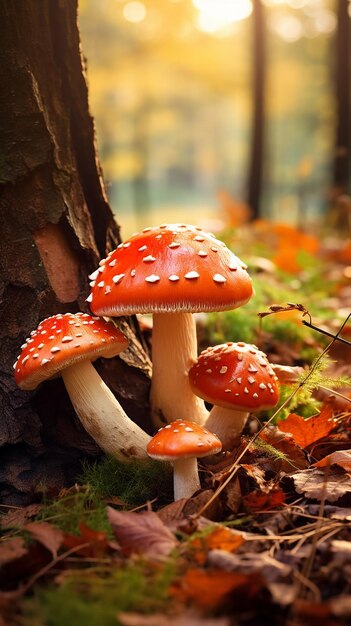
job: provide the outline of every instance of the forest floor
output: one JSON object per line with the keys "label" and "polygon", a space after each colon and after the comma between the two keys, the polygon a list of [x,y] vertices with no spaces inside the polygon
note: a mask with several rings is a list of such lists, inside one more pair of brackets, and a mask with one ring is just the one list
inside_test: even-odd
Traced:
{"label": "forest floor", "polygon": [[277,370],[281,383],[281,399],[276,409],[256,417],[251,414],[242,437],[235,448],[219,456],[217,464],[200,463],[201,489],[190,499],[173,502],[171,469],[153,462],[124,465],[106,457],[98,464],[83,467],[76,485],[57,493],[49,493],[40,484],[31,504],[25,508],[1,507],[0,580],[0,626],[200,626],[314,625],[333,626],[351,623],[351,347],[347,343],[351,328],[348,318],[351,308],[351,244],[330,237],[321,242],[288,226],[273,226],[263,221],[239,231],[228,229],[222,238],[249,266],[257,294],[244,309],[198,317],[200,348],[228,341],[244,341],[255,344],[267,354],[271,362],[285,367]]}

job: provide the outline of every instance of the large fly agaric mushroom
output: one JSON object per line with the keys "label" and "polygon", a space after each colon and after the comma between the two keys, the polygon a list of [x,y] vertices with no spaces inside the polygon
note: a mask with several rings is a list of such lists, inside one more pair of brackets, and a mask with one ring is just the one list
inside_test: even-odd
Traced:
{"label": "large fly agaric mushroom", "polygon": [[121,406],[90,362],[100,357],[112,358],[128,347],[128,341],[124,335],[110,323],[83,313],[69,314],[53,316],[43,320],[22,346],[22,350],[14,366],[16,383],[24,390],[33,390],[42,382],[60,373],[75,410],[84,428],[95,440],[104,451],[122,460],[132,457],[146,457],[146,446],[151,438],[126,415]]}
{"label": "large fly agaric mushroom", "polygon": [[152,355],[153,371],[151,394],[152,410],[155,423],[170,422],[178,418],[189,418],[203,424],[208,414],[203,402],[193,394],[190,388],[187,375],[189,368],[197,357],[197,343],[195,322],[192,312],[219,311],[239,307],[249,300],[253,292],[251,281],[244,264],[220,241],[200,228],[184,224],[165,224],[158,227],[146,228],[118,246],[92,275],[92,291],[88,299],[92,310],[95,314],[105,316],[117,316],[141,313],[153,313]]}
{"label": "large fly agaric mushroom", "polygon": [[279,386],[277,378],[265,354],[253,345],[242,342],[235,343],[230,342],[213,347],[209,347],[201,353],[197,361],[191,368],[189,372],[189,379],[192,390],[203,399],[214,405],[206,422],[206,428],[217,434],[222,442],[224,449],[228,449],[233,442],[240,436],[250,411],[254,412],[274,407],[279,399]]}
{"label": "large fly agaric mushroom", "polygon": [[159,430],[149,443],[147,447],[147,452],[150,457],[156,460],[172,462],[174,471],[174,499],[189,498],[200,488],[200,483],[197,465],[197,459],[220,452],[222,446],[220,441],[216,435],[199,425],[195,423],[179,419],[167,425]]}

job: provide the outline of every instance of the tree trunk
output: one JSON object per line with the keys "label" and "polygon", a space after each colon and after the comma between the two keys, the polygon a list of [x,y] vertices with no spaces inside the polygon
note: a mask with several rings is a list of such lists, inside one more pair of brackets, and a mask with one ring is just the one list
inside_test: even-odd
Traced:
{"label": "tree trunk", "polygon": [[[80,50],[76,0],[38,0],[31,2],[0,0],[0,35],[2,43],[0,113],[0,203],[1,245],[0,292],[0,347],[1,351],[0,394],[1,411],[0,428],[1,461],[0,468],[0,496],[5,503],[21,503],[30,501],[40,485],[56,489],[74,480],[82,455],[98,455],[99,449],[78,423],[60,379],[46,383],[35,393],[21,392],[14,384],[12,366],[24,340],[44,317],[60,312],[88,310],[85,300],[89,291],[87,274],[96,268],[99,259],[119,243],[119,228],[113,218],[105,193],[95,149],[94,126],[88,108],[88,96]],[[130,349],[120,358],[99,362],[98,369],[131,418],[148,429],[148,390],[150,363],[130,325],[122,320],[122,328],[130,337]]]}
{"label": "tree trunk", "polygon": [[264,137],[264,113],[265,108],[264,103],[265,67],[266,51],[264,27],[265,29],[263,10],[261,0],[253,0],[252,31],[253,87],[253,117],[251,139],[251,147],[249,163],[249,170],[247,188],[247,202],[251,210],[251,216],[254,220],[260,216],[260,204],[262,189],[263,165]]}
{"label": "tree trunk", "polygon": [[350,109],[351,105],[350,90],[351,55],[350,42],[350,27],[349,4],[348,0],[338,0],[338,8],[337,12],[338,22],[336,38],[336,71],[335,90],[337,127],[336,131],[334,165],[334,182],[333,199],[337,200],[338,196],[351,192],[349,185],[351,154],[351,126]]}

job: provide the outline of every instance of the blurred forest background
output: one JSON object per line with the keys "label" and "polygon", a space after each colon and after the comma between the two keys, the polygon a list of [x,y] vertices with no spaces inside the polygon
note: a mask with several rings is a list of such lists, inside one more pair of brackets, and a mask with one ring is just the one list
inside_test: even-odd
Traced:
{"label": "blurred forest background", "polygon": [[323,217],[339,196],[348,192],[350,164],[350,46],[351,2],[343,0],[101,0],[80,0],[80,25],[84,55],[87,59],[91,111],[95,118],[99,151],[111,204],[122,226],[123,237],[144,226],[165,221],[185,221],[216,229],[247,218],[249,204],[254,215],[295,225],[312,225]]}

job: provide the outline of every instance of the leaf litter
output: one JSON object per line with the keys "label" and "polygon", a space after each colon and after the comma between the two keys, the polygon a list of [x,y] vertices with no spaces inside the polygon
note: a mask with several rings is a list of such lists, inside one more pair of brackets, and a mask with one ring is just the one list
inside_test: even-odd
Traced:
{"label": "leaf litter", "polygon": [[[131,501],[126,502],[118,491],[98,490],[92,494],[88,485],[58,494],[54,508],[45,509],[45,503],[35,503],[22,509],[4,508],[1,523],[3,534],[0,544],[0,626],[62,626],[66,623],[97,625],[154,626],[255,626],[259,624],[301,626],[318,623],[322,626],[347,625],[351,617],[351,410],[347,380],[350,347],[336,342],[343,320],[335,327],[335,314],[327,316],[327,306],[317,314],[300,301],[296,303],[268,304],[257,327],[255,342],[274,358],[277,374],[286,390],[280,409],[265,416],[263,425],[251,415],[239,447],[220,456],[217,465],[204,460],[200,463],[202,489],[190,499],[172,503],[168,498],[155,496],[155,478],[152,493],[134,509]],[[271,331],[274,316],[289,316],[288,340]],[[290,262],[279,246],[275,261],[283,272],[299,265],[299,259]],[[351,294],[344,289],[340,278],[339,296],[340,310],[351,308]],[[300,332],[299,316],[307,319],[311,329]],[[329,346],[324,334],[314,334],[317,327],[333,336]],[[75,515],[74,528],[69,529],[69,514]],[[275,235],[282,242],[286,234],[278,229]],[[332,353],[333,361],[322,361],[327,353]],[[309,416],[303,411],[310,397]],[[312,241],[299,237],[299,241],[310,246]],[[114,466],[110,464],[106,473],[112,476]],[[89,475],[99,480],[97,468]],[[309,269],[313,281],[321,280]],[[349,328],[343,324],[342,331],[345,337]],[[266,271],[261,262],[259,272]]]}

